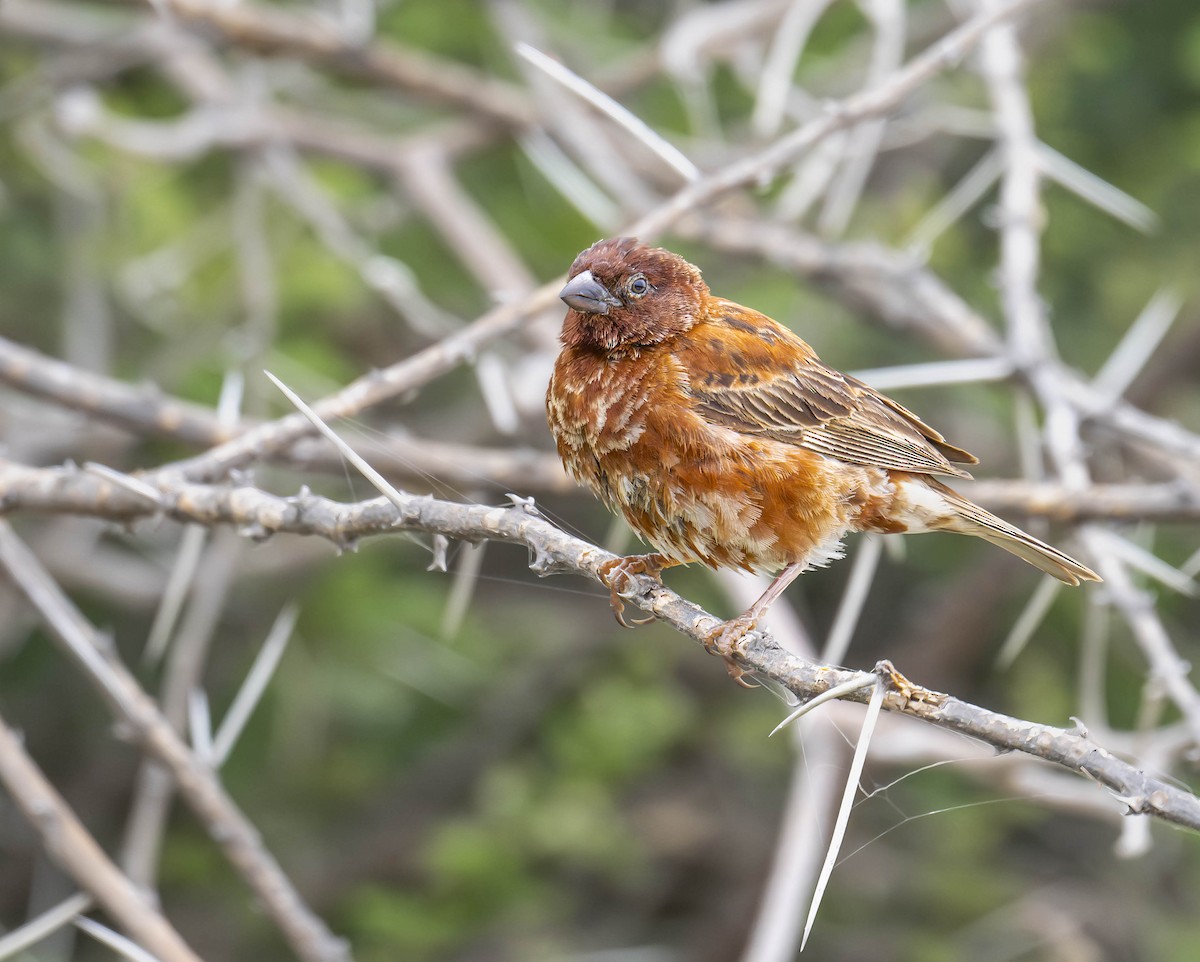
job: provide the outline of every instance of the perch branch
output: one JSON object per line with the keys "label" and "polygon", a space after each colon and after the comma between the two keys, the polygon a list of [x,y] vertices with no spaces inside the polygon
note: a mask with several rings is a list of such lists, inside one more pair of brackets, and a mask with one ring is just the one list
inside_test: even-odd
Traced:
{"label": "perch branch", "polygon": [[[540,517],[528,501],[511,507],[462,504],[402,494],[396,506],[382,498],[346,505],[307,493],[285,499],[251,487],[229,488],[156,480],[163,499],[156,506],[110,483],[79,473],[71,484],[108,486],[99,499],[125,498],[143,514],[162,510],[174,518],[208,524],[228,522],[261,539],[279,531],[321,536],[342,547],[360,537],[400,530],[421,531],[469,541],[496,540],[523,545],[534,555],[530,568],[540,575],[575,573],[600,582],[600,566],[616,556],[564,532]],[[884,707],[984,740],[999,750],[1025,752],[1092,778],[1113,793],[1129,813],[1148,814],[1200,831],[1200,798],[1162,779],[1149,775],[1091,742],[1085,734],[1012,718],[909,683],[895,674]],[[743,650],[731,652],[746,669],[765,676],[805,700],[853,678],[857,672],[804,660],[783,650],[767,633],[751,634]],[[647,576],[637,576],[628,600],[702,644],[721,621]],[[866,693],[849,697],[866,702]]]}

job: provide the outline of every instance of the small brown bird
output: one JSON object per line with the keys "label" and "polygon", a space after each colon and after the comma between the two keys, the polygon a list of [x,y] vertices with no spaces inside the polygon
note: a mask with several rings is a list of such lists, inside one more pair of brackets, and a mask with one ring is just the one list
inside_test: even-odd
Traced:
{"label": "small brown bird", "polygon": [[842,556],[841,538],[849,531],[912,533],[946,531],[985,538],[1067,584],[1101,580],[1093,570],[968,501],[934,476],[971,477],[956,465],[978,461],[896,402],[822,362],[806,342],[767,316],[711,294],[697,268],[670,251],[623,238],[599,241],[576,258],[560,297],[568,306],[547,398],[548,421],[565,468],[657,548],[657,553],[612,561],[604,572],[619,622],[623,606],[618,595],[635,572],[658,576],[664,567],[698,561],[710,566],[781,572],[767,590],[743,615],[725,624],[709,642],[724,647],[746,633],[797,574]]}

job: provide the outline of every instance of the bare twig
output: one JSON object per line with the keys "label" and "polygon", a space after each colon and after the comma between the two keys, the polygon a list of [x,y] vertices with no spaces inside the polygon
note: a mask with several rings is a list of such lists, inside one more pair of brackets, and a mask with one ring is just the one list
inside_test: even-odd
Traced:
{"label": "bare twig", "polygon": [[350,957],[347,949],[307,907],[262,841],[257,830],[229,797],[211,770],[197,761],[153,702],[74,606],[8,524],[0,520],[0,564],[45,621],[48,628],[105,699],[111,711],[126,725],[132,737],[171,772],[184,799],[262,902],[263,906],[304,962],[342,962]]}
{"label": "bare twig", "polygon": [[[218,530],[190,570],[192,577],[186,588],[186,606],[168,651],[158,704],[160,711],[178,734],[185,733],[189,698],[200,684],[211,640],[235,575],[238,556],[242,550],[241,540],[227,530]],[[128,819],[121,861],[125,870],[136,883],[152,888],[157,877],[160,851],[174,794],[172,771],[153,758],[145,758],[138,773]]]}
{"label": "bare twig", "polygon": [[756,182],[771,175],[828,136],[858,123],[881,116],[942,70],[960,62],[993,26],[1009,21],[1040,0],[1011,0],[977,16],[946,35],[899,70],[871,88],[828,106],[823,115],[780,139],[762,151],[745,157],[681,190],[664,205],[640,219],[629,229],[629,233],[644,237],[654,237],[681,218],[730,190]]}
{"label": "bare twig", "polygon": [[111,861],[25,751],[16,733],[0,718],[0,781],[42,839],[46,852],[135,939],[153,952],[164,962],[201,962],[199,958],[144,894]]}
{"label": "bare twig", "polygon": [[280,611],[269,633],[219,727],[213,741],[213,765],[219,768],[227,759],[273,675],[276,668],[292,635],[299,612],[298,605],[290,604]]}
{"label": "bare twig", "polygon": [[0,936],[0,960],[7,960],[51,935],[70,923],[94,904],[92,897],[86,893],[79,893],[68,898],[20,926]]}
{"label": "bare twig", "polygon": [[[220,445],[242,433],[263,427],[263,422],[252,419],[222,421],[215,410],[171,396],[153,387],[133,385],[82,370],[7,339],[0,338],[0,380],[14,388],[120,427],[142,437],[168,439],[199,447]],[[433,478],[444,488],[472,488],[483,485],[505,490],[562,491],[574,489],[556,457],[531,449],[484,447],[402,435],[376,436],[357,442],[358,447],[385,476],[426,484]],[[341,473],[344,461],[324,442],[310,439],[279,447],[278,459],[311,470]],[[154,491],[137,478],[126,475],[120,483],[144,493]],[[91,464],[88,469],[101,473],[112,469]]]}
{"label": "bare twig", "polygon": [[685,155],[642,121],[611,98],[557,61],[528,44],[517,43],[517,53],[534,66],[608,117],[632,135],[687,182],[697,180],[700,176],[700,171]]}
{"label": "bare twig", "polygon": [[[266,537],[277,531],[320,535],[343,547],[349,540],[380,532],[387,523],[364,503],[361,512],[327,513],[305,498],[281,498],[249,485],[233,486],[191,484],[168,478],[156,478],[154,485],[162,501],[154,505],[116,485],[71,468],[31,468],[0,459],[0,514],[22,512],[74,513],[123,523],[164,513],[176,519],[206,525],[226,523],[241,527],[249,536]],[[1095,485],[1082,495],[1054,482],[976,481],[968,488],[973,499],[998,510],[1073,524],[1090,519],[1184,521],[1200,519],[1200,499],[1192,487],[1179,483],[1112,485]]]}
{"label": "bare twig", "polygon": [[492,122],[521,127],[531,123],[534,117],[521,93],[503,81],[482,75],[467,66],[436,58],[425,52],[378,40],[364,45],[313,19],[307,19],[277,9],[248,4],[234,6],[202,0],[154,0],[150,5],[163,9],[188,24],[201,27],[233,45],[258,54],[301,57],[386,86],[394,87],[423,99],[460,108]]}
{"label": "bare twig", "polygon": [[[1070,403],[1060,382],[1043,364],[1056,353],[1043,302],[1037,290],[1043,210],[1040,202],[1037,146],[1030,105],[1021,81],[1022,60],[1016,34],[1011,25],[998,25],[989,31],[982,44],[982,69],[996,110],[999,148],[1006,158],[1001,187],[1001,291],[1009,334],[1009,347],[1017,364],[1030,371],[1029,383],[1046,411],[1046,446],[1051,466],[1071,488],[1086,489],[1091,479],[1077,411]],[[1190,666],[1180,657],[1153,609],[1139,602],[1121,558],[1108,549],[1101,533],[1084,528],[1082,538],[1105,578],[1114,604],[1127,620],[1158,682],[1163,685],[1200,741],[1200,695],[1189,676]],[[984,9],[996,9],[996,0],[981,0]],[[1168,304],[1158,312],[1169,318],[1175,313]],[[1124,371],[1128,365],[1118,360],[1117,367]]]}

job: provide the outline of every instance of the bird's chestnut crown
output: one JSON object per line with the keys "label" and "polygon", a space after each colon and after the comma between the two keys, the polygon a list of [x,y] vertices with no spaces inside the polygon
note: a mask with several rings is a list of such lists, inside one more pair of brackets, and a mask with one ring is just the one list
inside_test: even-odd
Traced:
{"label": "bird's chestnut crown", "polygon": [[565,345],[607,351],[617,351],[649,347],[689,330],[699,319],[708,290],[698,270],[678,255],[664,249],[647,247],[632,237],[601,240],[578,256],[570,270],[568,282],[559,295],[569,309],[564,322],[561,339]]}

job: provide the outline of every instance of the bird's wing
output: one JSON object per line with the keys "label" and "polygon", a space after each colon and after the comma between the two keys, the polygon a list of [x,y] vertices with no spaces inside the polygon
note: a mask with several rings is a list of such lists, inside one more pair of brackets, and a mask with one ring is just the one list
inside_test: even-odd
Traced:
{"label": "bird's wing", "polygon": [[748,434],[790,443],[848,463],[921,473],[971,477],[950,462],[977,463],[976,457],[953,445],[906,408],[854,378],[826,366],[805,342],[767,317],[728,302],[718,302],[726,309],[694,328],[681,340],[675,354],[689,375],[689,388],[701,413],[708,421]]}

